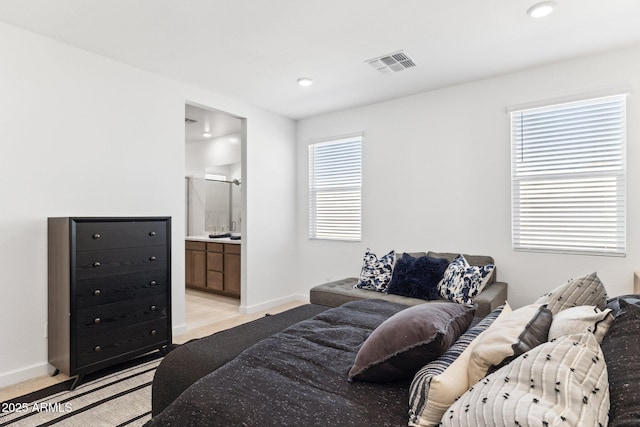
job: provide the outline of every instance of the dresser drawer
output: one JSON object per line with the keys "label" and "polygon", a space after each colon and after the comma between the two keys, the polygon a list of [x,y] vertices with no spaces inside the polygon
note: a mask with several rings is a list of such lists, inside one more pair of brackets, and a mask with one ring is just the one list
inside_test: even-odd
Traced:
{"label": "dresser drawer", "polygon": [[167,299],[166,294],[162,292],[147,298],[131,300],[86,308],[78,310],[75,321],[77,336],[81,337],[93,335],[120,328],[134,324],[153,320],[167,316]]}
{"label": "dresser drawer", "polygon": [[166,270],[167,266],[167,250],[166,246],[151,246],[145,247],[92,251],[85,251],[76,253],[76,270],[77,280],[81,280],[108,276],[126,274],[154,270]]}
{"label": "dresser drawer", "polygon": [[78,338],[76,348],[76,364],[80,370],[92,364],[102,362],[113,357],[124,355],[130,352],[138,352],[142,349],[147,348],[151,349],[159,346],[168,343],[167,318],[156,320],[133,325],[127,327],[112,330],[99,334]]}
{"label": "dresser drawer", "polygon": [[78,251],[107,249],[111,249],[129,247],[152,246],[165,244],[167,239],[166,232],[167,225],[165,221],[144,221],[122,222],[76,222],[76,247]]}
{"label": "dresser drawer", "polygon": [[148,297],[159,292],[165,292],[168,287],[168,279],[166,271],[162,270],[152,270],[143,272],[122,275],[110,276],[81,280],[77,280],[75,292],[77,308],[79,309],[112,303],[115,302]]}

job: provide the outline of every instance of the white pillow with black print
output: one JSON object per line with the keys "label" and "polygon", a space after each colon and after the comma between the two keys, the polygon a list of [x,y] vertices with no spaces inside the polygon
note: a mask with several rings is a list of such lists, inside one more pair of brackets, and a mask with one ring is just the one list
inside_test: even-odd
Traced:
{"label": "white pillow with black print", "polygon": [[484,288],[490,279],[495,266],[491,264],[480,267],[470,265],[463,255],[458,255],[449,265],[445,271],[443,278],[438,285],[441,298],[462,304],[472,306],[474,297]]}
{"label": "white pillow with black print", "polygon": [[517,359],[493,373],[474,385],[448,409],[442,419],[442,427],[475,427],[482,426],[503,427],[526,426],[608,426],[608,415],[610,406],[609,381],[605,357],[593,333],[586,332],[582,334],[566,335],[554,341],[545,343],[521,355]]}
{"label": "white pillow with black print", "polygon": [[395,264],[396,256],[394,249],[380,258],[367,247],[364,257],[360,277],[358,283],[353,287],[356,288],[381,292],[385,293],[392,278],[393,270]]}
{"label": "white pillow with black print", "polygon": [[607,293],[603,284],[595,271],[593,273],[579,277],[557,287],[548,293],[540,297],[535,303],[546,304],[548,309],[555,315],[568,308],[586,305],[595,306],[602,310],[606,307],[607,301]]}

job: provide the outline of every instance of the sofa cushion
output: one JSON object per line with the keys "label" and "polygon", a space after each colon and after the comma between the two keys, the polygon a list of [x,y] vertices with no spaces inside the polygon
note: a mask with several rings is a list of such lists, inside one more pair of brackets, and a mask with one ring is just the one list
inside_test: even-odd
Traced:
{"label": "sofa cushion", "polygon": [[607,307],[612,309],[615,320],[603,340],[601,345],[608,368],[610,397],[610,414],[609,427],[619,427],[637,425],[640,418],[640,368],[640,341],[637,336],[640,329],[640,295],[626,295],[609,300]]}
{"label": "sofa cushion", "polygon": [[555,315],[561,311],[567,308],[584,305],[590,305],[598,307],[600,309],[604,309],[607,303],[607,298],[606,289],[598,277],[596,272],[571,280],[564,284],[557,287],[550,292],[540,297],[535,303],[546,304],[548,309]]}
{"label": "sofa cushion", "polygon": [[475,427],[482,426],[503,427],[526,426],[607,426],[609,403],[609,393],[607,369],[603,354],[593,334],[585,333],[564,336],[555,341],[545,343],[526,353],[476,384],[451,406],[441,421],[444,427]]}
{"label": "sofa cushion", "polygon": [[549,310],[538,304],[532,304],[518,309],[500,319],[500,321],[494,322],[491,326],[478,340],[472,352],[468,370],[469,384],[472,386],[492,371],[498,369],[524,353],[547,341],[548,333],[552,320],[552,316]]}
{"label": "sofa cushion", "polygon": [[466,305],[473,306],[473,298],[485,287],[489,280],[495,267],[494,265],[486,265],[481,267],[475,266],[471,266],[461,254],[452,261],[451,261],[444,273],[444,275],[438,286],[439,291],[442,298]]}
{"label": "sofa cushion", "polygon": [[359,280],[355,287],[358,288],[381,292],[385,292],[391,280],[395,261],[395,251],[393,250],[380,258],[367,247],[364,257]]}
{"label": "sofa cushion", "polygon": [[549,332],[548,340],[558,339],[560,336],[581,333],[587,331],[594,334],[600,344],[609,329],[614,319],[610,309],[601,310],[594,306],[585,306],[566,308],[554,316]]}
{"label": "sofa cushion", "polygon": [[387,293],[422,299],[431,300],[439,299],[439,293],[437,287],[438,283],[442,279],[444,272],[448,265],[448,260],[441,258],[435,258],[427,256],[418,257],[414,257],[409,254],[405,253],[396,262],[391,281],[387,289]]}
{"label": "sofa cushion", "polygon": [[372,332],[359,350],[352,368],[349,373],[348,378],[372,382],[387,382],[398,381],[413,376],[420,368],[446,351],[469,326],[473,319],[474,309],[450,302],[435,302],[414,306],[401,311],[388,319]]}
{"label": "sofa cushion", "polygon": [[443,354],[420,369],[414,377],[410,387],[409,404],[409,426],[437,426],[446,411],[468,388],[468,382],[467,367],[471,350],[474,342],[493,322],[512,311],[507,304],[499,307],[483,318],[477,325],[470,328]]}

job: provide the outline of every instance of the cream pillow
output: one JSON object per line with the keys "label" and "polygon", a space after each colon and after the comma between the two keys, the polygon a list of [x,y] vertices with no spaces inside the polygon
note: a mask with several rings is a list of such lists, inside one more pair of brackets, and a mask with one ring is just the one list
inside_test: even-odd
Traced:
{"label": "cream pillow", "polygon": [[514,311],[498,321],[494,322],[477,341],[470,356],[468,371],[469,385],[473,385],[488,374],[506,364],[520,355],[547,341],[549,328],[552,321],[552,314],[544,305],[536,304],[530,304]]}
{"label": "cream pillow", "polygon": [[554,316],[549,332],[549,340],[557,339],[562,336],[585,332],[586,331],[593,333],[599,344],[600,344],[608,331],[614,319],[610,309],[602,310],[595,306],[590,306],[584,305],[565,309]]}
{"label": "cream pillow", "polygon": [[[468,331],[472,334],[475,328],[483,329],[475,338],[468,337],[466,332],[449,350],[455,352],[457,346],[462,345],[468,346],[456,357],[453,353],[449,358],[447,354],[443,355],[443,360],[439,359],[426,365],[415,375],[410,388],[409,409],[409,426],[438,426],[446,410],[469,388],[467,369],[471,351],[476,342],[492,323],[507,315],[513,311],[507,303],[498,315],[495,311],[486,316],[479,324]],[[443,367],[452,357],[456,358],[443,370]],[[462,342],[469,339],[472,341]]]}

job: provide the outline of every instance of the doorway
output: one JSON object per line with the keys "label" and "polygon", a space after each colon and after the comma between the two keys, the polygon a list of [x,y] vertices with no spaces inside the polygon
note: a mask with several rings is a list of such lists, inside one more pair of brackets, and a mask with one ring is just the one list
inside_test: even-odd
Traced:
{"label": "doorway", "polygon": [[241,255],[243,214],[244,210],[242,149],[245,145],[245,119],[225,112],[191,104],[185,104],[185,225],[186,246],[185,261],[186,277],[185,311],[187,330],[201,327],[208,322],[215,323],[239,311],[241,292],[240,280],[242,260]]}

